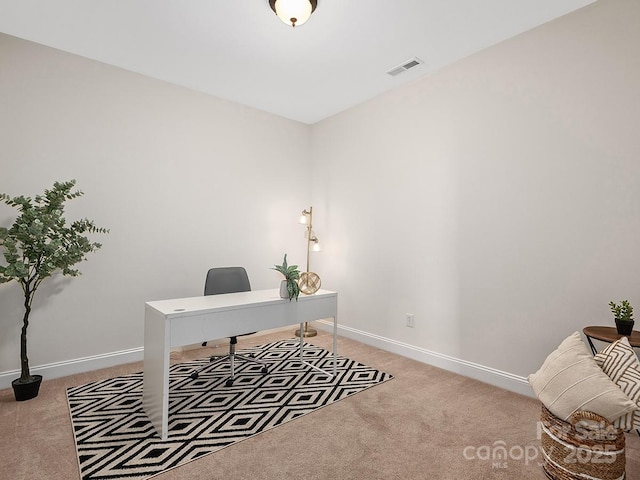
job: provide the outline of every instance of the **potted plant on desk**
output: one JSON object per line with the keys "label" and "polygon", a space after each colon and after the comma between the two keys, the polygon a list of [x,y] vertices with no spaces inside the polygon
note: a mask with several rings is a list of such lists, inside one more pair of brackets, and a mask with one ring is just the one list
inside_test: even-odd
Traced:
{"label": "potted plant on desk", "polygon": [[633,308],[627,300],[623,300],[618,304],[612,301],[608,303],[614,316],[617,332],[622,335],[628,336],[632,333],[634,324],[633,315]]}
{"label": "potted plant on desk", "polygon": [[55,182],[53,188],[34,198],[20,196],[12,198],[5,194],[0,194],[0,201],[19,210],[20,213],[10,228],[0,227],[0,246],[4,257],[5,265],[0,265],[0,284],[15,280],[20,284],[24,295],[24,313],[20,338],[21,376],[12,382],[16,401],[28,400],[37,396],[42,379],[42,375],[31,375],[27,351],[27,331],[34,295],[43,281],[58,271],[67,276],[77,276],[81,272],[71,267],[85,258],[86,254],[100,248],[100,244],[91,242],[82,234],[87,233],[108,233],[106,229],[96,227],[93,222],[87,219],[77,220],[67,226],[64,216],[64,202],[82,195],[81,191],[71,192],[76,180],[61,183]]}
{"label": "potted plant on desk", "polygon": [[287,254],[284,254],[283,265],[275,265],[273,269],[283,274],[285,278],[281,283],[280,292],[280,296],[285,299],[287,298],[291,301],[294,297],[297,301],[300,291],[298,280],[300,276],[300,272],[297,265],[287,265]]}

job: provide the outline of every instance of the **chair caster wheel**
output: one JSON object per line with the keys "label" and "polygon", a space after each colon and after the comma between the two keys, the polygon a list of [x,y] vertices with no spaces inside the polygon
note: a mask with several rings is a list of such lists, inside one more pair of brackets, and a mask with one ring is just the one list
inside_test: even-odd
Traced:
{"label": "chair caster wheel", "polygon": [[261,371],[262,374],[264,375],[268,374],[268,369],[267,367],[263,367]]}
{"label": "chair caster wheel", "polygon": [[200,376],[199,375],[197,372],[195,372],[191,374],[190,377],[195,380],[196,379]]}
{"label": "chair caster wheel", "polygon": [[225,383],[226,388],[227,387],[229,387],[233,386],[233,381],[232,379],[228,379]]}

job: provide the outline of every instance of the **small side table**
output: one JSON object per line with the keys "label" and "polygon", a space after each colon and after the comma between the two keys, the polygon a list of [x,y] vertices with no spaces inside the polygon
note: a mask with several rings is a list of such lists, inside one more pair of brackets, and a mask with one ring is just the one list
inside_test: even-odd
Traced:
{"label": "small side table", "polygon": [[[583,328],[583,332],[587,339],[594,356],[597,352],[597,351],[592,341],[594,339],[605,342],[612,343],[622,337],[623,335],[617,333],[616,327],[596,326],[590,326]],[[631,335],[627,337],[631,346],[635,348],[640,348],[640,332],[633,330]]]}

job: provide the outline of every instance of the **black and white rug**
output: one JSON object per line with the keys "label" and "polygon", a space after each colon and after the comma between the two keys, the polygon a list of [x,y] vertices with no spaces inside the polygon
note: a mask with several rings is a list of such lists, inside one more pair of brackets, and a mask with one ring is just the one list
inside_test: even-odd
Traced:
{"label": "black and white rug", "polygon": [[[81,478],[85,480],[146,479],[294,419],[392,378],[392,376],[338,355],[337,377],[329,376],[302,364],[299,359],[299,339],[292,339],[265,344],[239,353],[251,352],[269,365],[269,375],[262,375],[260,366],[238,361],[234,385],[228,388],[224,385],[228,375],[228,362],[222,359],[210,363],[207,359],[173,365],[170,369],[169,440],[162,442],[142,409],[142,372],[67,389],[67,394],[76,443]],[[333,353],[306,343],[303,359],[331,373],[333,364]],[[196,381],[190,378],[190,372],[209,363]]]}

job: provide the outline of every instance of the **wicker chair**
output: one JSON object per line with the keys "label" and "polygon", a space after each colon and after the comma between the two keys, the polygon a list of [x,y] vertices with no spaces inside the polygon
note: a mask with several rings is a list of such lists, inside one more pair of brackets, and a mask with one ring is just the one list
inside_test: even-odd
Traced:
{"label": "wicker chair", "polygon": [[621,480],[625,478],[625,436],[622,430],[615,427],[603,417],[590,412],[577,412],[572,415],[568,423],[554,416],[543,404],[541,416],[542,429],[541,438],[541,445],[543,456],[543,468],[547,476],[553,480]]}

